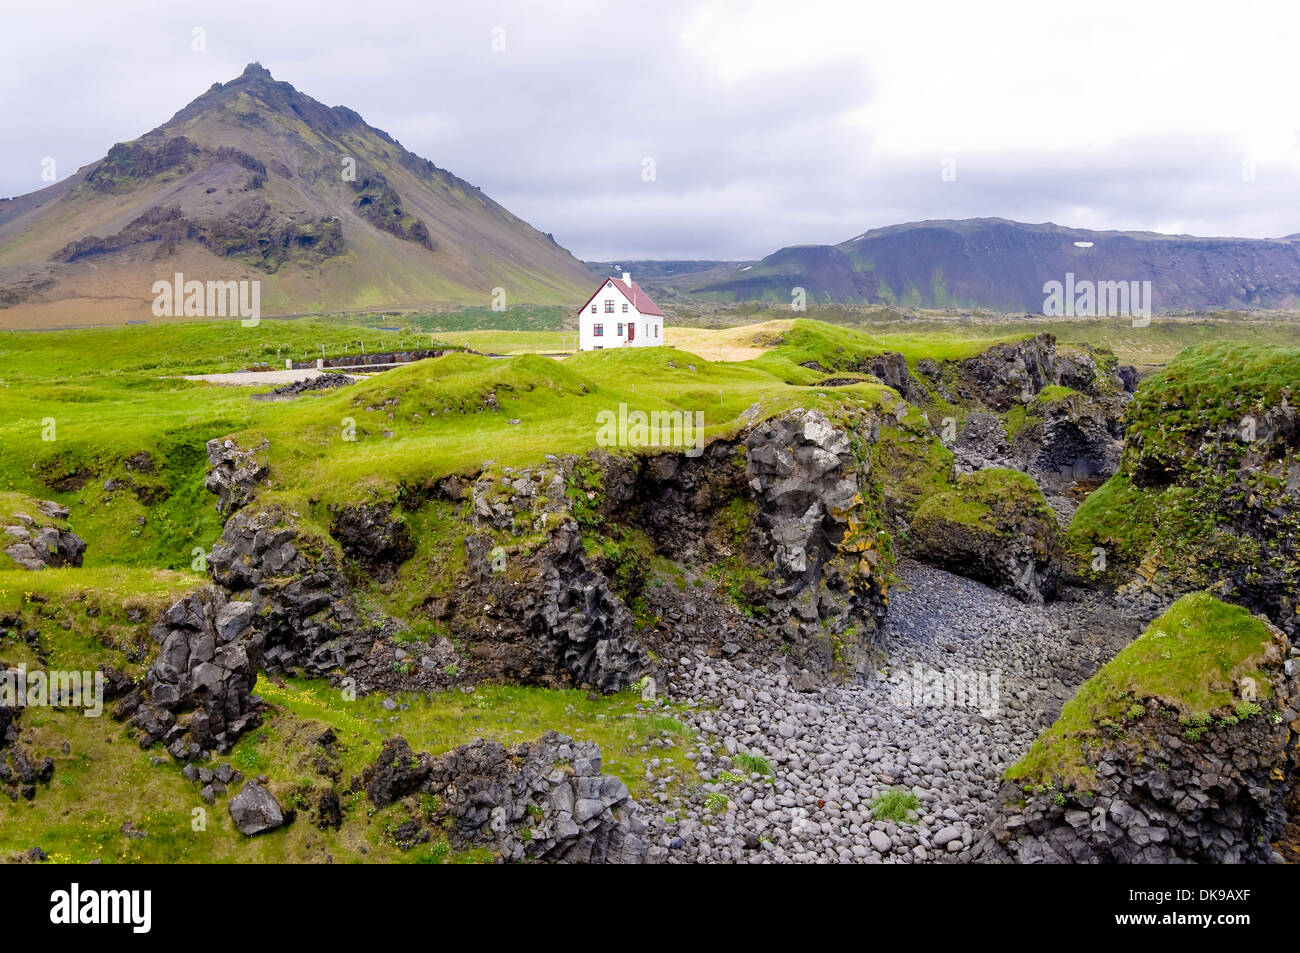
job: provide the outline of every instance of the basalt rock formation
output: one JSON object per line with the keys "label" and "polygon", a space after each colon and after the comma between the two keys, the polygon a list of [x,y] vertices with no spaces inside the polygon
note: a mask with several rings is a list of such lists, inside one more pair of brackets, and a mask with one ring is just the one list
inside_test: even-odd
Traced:
{"label": "basalt rock formation", "polygon": [[143,746],[161,741],[176,759],[199,758],[209,751],[228,751],[243,731],[260,723],[260,706],[251,694],[261,662],[262,636],[253,626],[254,606],[250,602],[229,601],[224,592],[208,586],[174,603],[149,632],[159,649],[142,683],[117,702],[116,717],[127,718],[143,732]]}
{"label": "basalt rock formation", "polygon": [[0,541],[4,544],[3,551],[19,568],[36,571],[50,567],[81,566],[87,543],[67,527],[68,509],[52,501],[30,500],[30,507],[38,516],[19,511],[8,514],[0,513]]}
{"label": "basalt rock formation", "polygon": [[286,823],[286,817],[279,803],[269,791],[256,781],[250,781],[229,801],[228,809],[236,828],[247,837],[277,829]]}
{"label": "basalt rock formation", "polygon": [[650,659],[632,631],[632,613],[612,589],[610,581],[586,555],[577,523],[567,522],[557,527],[535,554],[498,569],[487,539],[480,535],[466,537],[469,573],[462,596],[469,592],[480,598],[477,626],[464,614],[460,623],[472,629],[478,639],[470,653],[492,672],[516,681],[587,685],[603,692],[622,689],[647,671]]}
{"label": "basalt rock formation", "polygon": [[1070,528],[1071,541],[1081,555],[1100,547],[1107,555],[1106,578],[1135,597],[1152,594],[1164,599],[1192,590],[1210,588],[1226,599],[1267,616],[1293,638],[1300,637],[1300,416],[1296,407],[1295,381],[1300,380],[1300,362],[1288,348],[1222,346],[1185,351],[1170,366],[1146,381],[1127,411],[1128,427],[1118,474],[1080,508]]}
{"label": "basalt rock formation", "polygon": [[[757,524],[774,564],[772,621],[788,640],[806,650],[798,661],[825,673],[838,661],[855,671],[867,662],[862,651],[883,618],[887,557],[883,556],[880,517],[867,498],[871,465],[865,454],[855,456],[849,436],[817,411],[799,411],[758,425],[746,438],[746,472],[757,503]],[[857,431],[858,440],[870,443],[878,436],[878,422],[868,420]]]}
{"label": "basalt rock formation", "polygon": [[363,569],[381,581],[391,578],[398,565],[410,557],[415,549],[405,522],[392,517],[393,506],[386,502],[345,507],[336,512],[330,531],[332,536],[339,541],[345,556],[357,560]]}
{"label": "basalt rock formation", "polygon": [[490,846],[503,862],[528,861],[551,863],[642,863],[659,859],[663,848],[651,849],[645,835],[647,825],[623,781],[602,771],[599,747],[549,731],[536,741],[510,747],[480,739],[435,758],[427,754],[414,755],[404,738],[389,739],[375,762],[362,778],[368,798],[381,808],[416,792],[437,795],[455,847]]}
{"label": "basalt rock formation", "polygon": [[1002,416],[1004,435],[983,415],[971,415],[953,448],[969,470],[987,466],[1009,466],[1033,474],[1040,482],[1057,483],[1085,477],[1108,477],[1117,470],[1121,445],[1124,409],[1130,393],[1129,383],[1111,354],[1086,348],[1058,352],[1053,335],[1043,333],[1021,341],[998,344],[979,355],[956,363],[952,390],[961,397]]}
{"label": "basalt rock formation", "polygon": [[934,495],[920,506],[913,521],[909,553],[928,562],[974,578],[1030,602],[1040,603],[1057,595],[1064,542],[1056,519],[1033,480],[1016,470],[992,469],[960,475],[955,489]]}
{"label": "basalt rock formation", "polygon": [[220,540],[208,559],[214,581],[236,597],[253,605],[258,628],[264,637],[263,660],[268,672],[290,671],[315,676],[331,675],[369,648],[361,637],[361,625],[336,553],[328,542],[302,532],[293,514],[273,505],[246,506],[228,520]]}
{"label": "basalt rock formation", "polygon": [[206,446],[210,468],[205,479],[205,488],[218,497],[216,507],[219,513],[228,514],[247,504],[255,494],[258,484],[265,480],[268,474],[263,455],[268,445],[264,440],[261,445],[247,450],[239,448],[232,440],[209,440]]}
{"label": "basalt rock formation", "polygon": [[876,431],[869,417],[857,422],[855,438],[818,411],[799,410],[753,426],[734,439],[713,441],[700,451],[666,450],[646,457],[624,457],[598,452],[583,458],[554,458],[548,466],[483,476],[473,486],[470,503],[478,531],[467,538],[469,572],[454,598],[452,627],[476,642],[471,651],[499,676],[540,681],[561,673],[581,684],[617,689],[648,670],[644,642],[657,649],[670,632],[636,631],[628,603],[640,594],[641,571],[608,554],[626,554],[625,532],[644,532],[656,552],[701,572],[716,574],[734,598],[762,618],[762,627],[780,634],[796,664],[820,674],[850,674],[862,666],[884,612],[889,552],[865,450]]}
{"label": "basalt rock formation", "polygon": [[1300,654],[1278,628],[1269,625],[1275,639],[1261,667],[1270,679],[1272,692],[1259,692],[1258,703],[1216,717],[1186,718],[1161,698],[1138,698],[1132,711],[1142,715],[1126,723],[1107,725],[1107,736],[1098,747],[1083,749],[1095,776],[1087,791],[1050,792],[1015,781],[1006,781],[998,795],[1005,809],[994,817],[977,859],[1023,863],[1267,863],[1276,860],[1271,844],[1284,833],[1300,728]]}

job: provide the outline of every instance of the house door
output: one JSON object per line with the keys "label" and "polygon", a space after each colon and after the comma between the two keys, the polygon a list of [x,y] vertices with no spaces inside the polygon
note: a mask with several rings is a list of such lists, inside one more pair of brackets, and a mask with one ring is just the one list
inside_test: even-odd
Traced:
{"label": "house door", "polygon": [[630,344],[635,338],[635,325],[630,322],[627,326],[627,339]]}

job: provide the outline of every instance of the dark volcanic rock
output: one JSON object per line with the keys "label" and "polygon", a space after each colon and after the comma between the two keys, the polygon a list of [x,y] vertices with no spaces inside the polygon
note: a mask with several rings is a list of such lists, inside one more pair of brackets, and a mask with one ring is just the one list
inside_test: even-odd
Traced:
{"label": "dark volcanic rock", "polygon": [[603,692],[621,689],[645,673],[650,663],[644,648],[632,633],[632,613],[612,590],[610,580],[592,564],[583,547],[581,533],[574,522],[561,524],[532,556],[516,557],[522,564],[510,571],[494,571],[489,538],[480,534],[466,538],[470,582],[461,595],[466,612],[477,612],[480,639],[471,651],[485,670],[502,677],[527,682],[590,685]]}
{"label": "dark volcanic rock", "polygon": [[1016,403],[1024,403],[1049,384],[1056,383],[1056,354],[1054,336],[1047,334],[1039,334],[1032,338],[1017,342],[997,344],[980,354],[962,361],[958,366],[958,373],[965,387],[984,404],[1000,412],[1006,412]]}
{"label": "dark volcanic rock", "polygon": [[260,706],[251,694],[260,661],[262,637],[253,627],[253,604],[230,601],[224,592],[208,586],[174,603],[149,632],[160,648],[141,685],[119,701],[115,710],[118,718],[128,718],[144,732],[143,746],[162,740],[177,759],[196,758],[209,749],[227,752],[242,732],[260,723]]}
{"label": "dark volcanic rock", "polygon": [[430,776],[430,757],[426,754],[415,755],[405,739],[399,737],[385,740],[380,754],[374,763],[366,768],[362,778],[367,796],[377,808],[382,808],[409,794],[420,790]]}
{"label": "dark volcanic rock", "polygon": [[332,790],[328,790],[321,794],[318,806],[316,824],[322,830],[338,830],[342,823],[343,818],[341,801],[336,793]]}
{"label": "dark volcanic rock", "polygon": [[295,395],[311,391],[331,389],[348,385],[354,382],[348,375],[335,373],[324,373],[305,380],[296,381],[274,388],[272,393],[276,395]]}
{"label": "dark volcanic rock", "polygon": [[1122,445],[1116,430],[1120,425],[1118,415],[1110,408],[1081,393],[1045,401],[1037,401],[1027,410],[1025,426],[1016,434],[1012,453],[1024,470],[1037,476],[1071,480],[1112,476],[1118,468]]}
{"label": "dark volcanic rock", "polygon": [[[597,745],[575,741],[551,731],[537,741],[508,748],[498,742],[480,739],[433,759],[428,753],[414,754],[403,737],[387,739],[377,761],[365,770],[362,779],[368,798],[379,809],[417,792],[438,796],[441,813],[450,821],[453,844],[459,848],[489,845],[505,861],[531,860],[542,862],[640,863],[657,856],[645,839],[646,824],[622,780],[601,773],[601,755]],[[408,846],[419,839],[418,824],[408,821],[408,830],[397,838]]]}
{"label": "dark volcanic rock", "polygon": [[461,845],[489,845],[506,861],[527,860],[551,863],[640,863],[657,858],[660,852],[652,852],[645,838],[646,824],[622,780],[602,773],[600,752],[595,744],[575,741],[551,731],[532,743],[522,743],[512,748],[480,739],[432,761],[426,789],[440,798],[453,823],[452,840]]}
{"label": "dark volcanic rock", "polygon": [[17,721],[19,713],[19,709],[5,705],[0,707],[0,749],[12,743],[18,737],[18,730]]}
{"label": "dark volcanic rock", "polygon": [[211,468],[205,480],[205,488],[218,496],[217,510],[224,515],[239,509],[252,500],[258,484],[267,478],[268,470],[260,457],[269,445],[265,442],[250,450],[241,450],[231,440],[214,440],[207,442],[207,453]]}
{"label": "dark volcanic rock", "polygon": [[20,512],[10,515],[0,514],[0,548],[21,568],[35,571],[52,567],[81,566],[87,543],[62,524],[69,514],[68,509],[52,501],[37,501],[31,502],[44,519]]}
{"label": "dark volcanic rock", "polygon": [[335,516],[330,532],[339,542],[345,555],[359,561],[366,571],[382,582],[393,577],[400,564],[413,554],[415,547],[405,523],[391,518],[392,504],[376,503],[343,508]]}
{"label": "dark volcanic rock", "polygon": [[992,467],[1004,467],[1015,466],[1010,456],[1011,448],[1005,426],[997,414],[984,411],[972,411],[967,416],[953,449],[965,466],[972,471]]}
{"label": "dark volcanic rock", "polygon": [[913,403],[922,403],[926,398],[926,391],[910,373],[905,357],[899,352],[885,352],[853,366],[849,369],[873,375],[895,390],[906,400]]}
{"label": "dark volcanic rock", "polygon": [[[1262,383],[1248,371],[1224,377],[1233,383],[1212,395],[1190,388],[1173,399],[1158,387],[1146,388],[1134,399],[1120,472],[1139,492],[1138,501],[1157,529],[1144,547],[1125,553],[1121,571],[1135,594],[1153,588],[1173,593],[1212,588],[1225,598],[1267,616],[1293,639],[1300,639],[1300,412],[1288,395],[1294,385],[1285,383],[1268,404],[1257,395]],[[1108,541],[1098,532],[1096,542],[1104,547]]]}
{"label": "dark volcanic rock", "polygon": [[1266,663],[1275,692],[1259,701],[1259,713],[1209,725],[1198,738],[1190,739],[1177,713],[1157,699],[1141,699],[1147,715],[1124,726],[1123,735],[1083,751],[1097,774],[1089,792],[1072,791],[1068,795],[1028,794],[1016,782],[1005,783],[996,801],[1006,807],[994,817],[975,859],[1008,860],[1020,863],[1268,863],[1274,858],[1270,844],[1286,830],[1288,787],[1298,782],[1290,769],[1296,762],[1300,723],[1300,678],[1286,671],[1300,671],[1300,659],[1283,660],[1291,645],[1281,631],[1270,625],[1276,640]]}
{"label": "dark volcanic rock", "polygon": [[945,438],[954,452],[959,473],[994,467],[1010,467],[1031,474],[1049,495],[1060,496],[1079,480],[1105,479],[1117,471],[1121,454],[1124,413],[1130,394],[1112,354],[1084,346],[1058,351],[1052,334],[1040,334],[1032,338],[995,345],[979,355],[955,363],[952,373],[962,400],[975,403],[955,441]]}
{"label": "dark volcanic rock", "polygon": [[[667,651],[671,640],[698,639],[720,645],[737,640],[755,626],[705,597],[655,598],[675,628],[635,631],[627,603],[641,596],[639,575],[584,543],[584,533],[619,535],[621,527],[642,527],[658,553],[690,567],[711,568],[725,561],[733,579],[728,596],[763,617],[766,629],[779,631],[796,663],[821,675],[858,668],[885,611],[879,513],[870,499],[870,461],[853,450],[853,441],[819,412],[793,411],[778,420],[761,422],[735,440],[713,441],[702,449],[623,458],[598,451],[585,458],[554,459],[551,466],[482,476],[474,487],[472,509],[482,531],[466,539],[470,580],[457,594],[452,628],[474,642],[471,653],[492,677],[549,683],[588,683],[604,690],[624,686],[648,670],[644,639]],[[490,531],[544,535],[544,543],[497,549]],[[566,485],[580,495],[575,505],[598,511],[582,525],[572,518]],[[868,446],[877,432],[874,418],[864,417],[855,431],[859,446]]]}
{"label": "dark volcanic rock", "polygon": [[278,802],[268,790],[256,781],[249,781],[243,787],[228,803],[229,812],[237,829],[247,837],[277,829],[285,824],[285,816]]}
{"label": "dark volcanic rock", "polygon": [[[854,454],[849,436],[817,411],[802,410],[759,424],[745,439],[747,484],[758,504],[757,522],[774,563],[776,583],[771,589],[770,619],[796,647],[794,661],[821,674],[830,672],[837,660],[855,670],[866,662],[861,650],[869,644],[885,614],[884,587],[877,569],[881,558],[874,511],[864,500],[870,473],[869,459]],[[859,438],[869,443],[878,437],[878,422],[870,421],[858,429]]]}
{"label": "dark volcanic rock", "polygon": [[272,506],[243,508],[228,520],[219,543],[213,547],[209,561],[214,581],[254,607],[255,624],[264,637],[264,662],[268,672],[294,671],[313,676],[328,676],[369,650],[370,642],[363,638],[349,587],[338,565],[337,556],[326,540],[303,539],[292,515]]}
{"label": "dark volcanic rock", "polygon": [[1058,522],[1030,477],[1015,470],[992,469],[959,476],[956,489],[932,496],[916,511],[908,553],[918,558],[1001,589],[1027,601],[1039,603],[1057,594],[1061,570],[1063,543]]}

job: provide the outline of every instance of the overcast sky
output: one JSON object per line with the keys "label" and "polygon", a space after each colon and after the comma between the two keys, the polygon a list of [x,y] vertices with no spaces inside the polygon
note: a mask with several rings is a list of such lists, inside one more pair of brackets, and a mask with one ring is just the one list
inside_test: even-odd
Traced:
{"label": "overcast sky", "polygon": [[0,24],[0,196],[40,189],[43,158],[54,157],[59,179],[162,122],[216,81],[229,81],[251,60],[328,105],[348,105],[416,153],[472,182],[582,258],[752,258],[789,244],[840,242],[873,227],[920,219],[989,216],[1080,226],[1261,237],[1300,232],[1300,3],[1103,0],[1088,2],[733,2],[726,0],[443,2],[436,0],[222,0],[78,0],[62,3],[7,3]]}

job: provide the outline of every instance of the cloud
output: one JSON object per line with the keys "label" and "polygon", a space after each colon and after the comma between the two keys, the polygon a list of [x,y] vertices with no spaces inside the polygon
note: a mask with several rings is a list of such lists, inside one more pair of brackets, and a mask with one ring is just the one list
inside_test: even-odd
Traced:
{"label": "cloud", "polygon": [[[0,81],[6,96],[6,122],[0,130],[0,195],[40,189],[41,159],[54,157],[60,178],[165,120],[215,81],[227,81],[253,60],[325,103],[348,105],[411,149],[463,177],[584,258],[753,258],[790,243],[842,241],[871,227],[911,220],[985,215],[1074,225],[1265,237],[1300,231],[1291,213],[1300,195],[1300,150],[1291,101],[1290,51],[1300,12],[1286,3],[1244,2],[1232,10],[1192,0],[1170,11],[1116,0],[1095,0],[1086,11],[1027,2],[864,5],[822,2],[534,2],[439,3],[393,0],[325,7],[306,0],[211,5],[142,0],[128,8],[80,0],[55,13],[36,4],[15,7],[0,43]],[[956,180],[939,175],[945,158],[955,162]]]}

